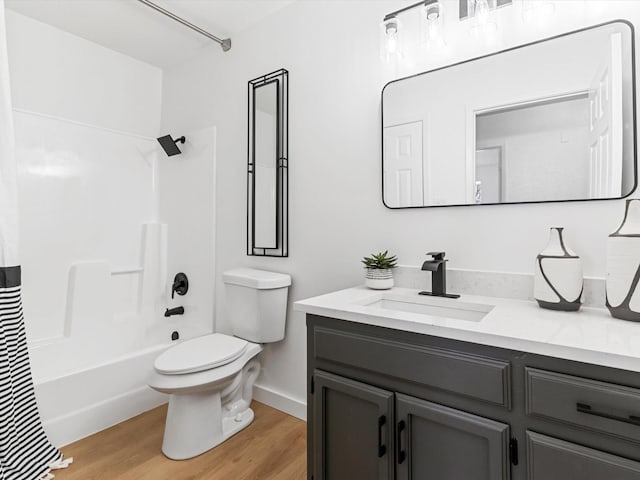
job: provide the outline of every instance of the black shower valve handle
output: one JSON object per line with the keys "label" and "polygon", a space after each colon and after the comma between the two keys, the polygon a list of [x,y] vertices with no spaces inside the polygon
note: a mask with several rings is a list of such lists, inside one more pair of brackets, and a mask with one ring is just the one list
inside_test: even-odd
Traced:
{"label": "black shower valve handle", "polygon": [[178,281],[174,281],[171,291],[171,297],[173,300],[176,292],[177,291],[182,288],[183,284],[183,283]]}
{"label": "black shower valve handle", "polygon": [[171,297],[173,300],[175,293],[177,293],[182,296],[188,292],[189,286],[189,282],[187,277],[185,273],[179,272],[175,277],[172,285],[171,292]]}

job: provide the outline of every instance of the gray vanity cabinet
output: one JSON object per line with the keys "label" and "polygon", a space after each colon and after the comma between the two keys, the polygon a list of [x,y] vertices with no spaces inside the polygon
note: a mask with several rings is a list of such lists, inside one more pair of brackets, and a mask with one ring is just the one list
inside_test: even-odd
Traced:
{"label": "gray vanity cabinet", "polygon": [[308,428],[308,480],[640,480],[640,375],[634,372],[461,341],[307,314]]}
{"label": "gray vanity cabinet", "polygon": [[393,449],[393,393],[385,390],[317,370],[314,374],[314,391],[313,424],[320,427],[314,429],[314,439],[315,479],[348,480],[366,479],[371,480],[390,480],[394,478]]}
{"label": "gray vanity cabinet", "polygon": [[397,480],[446,479],[505,480],[510,479],[508,455],[509,429],[508,425],[406,395],[392,392],[326,372],[314,370],[313,433],[313,478],[327,480]]}
{"label": "gray vanity cabinet", "polygon": [[446,479],[500,480],[510,479],[510,472],[508,456],[509,432],[508,425],[427,401],[396,393],[397,451],[397,480]]}

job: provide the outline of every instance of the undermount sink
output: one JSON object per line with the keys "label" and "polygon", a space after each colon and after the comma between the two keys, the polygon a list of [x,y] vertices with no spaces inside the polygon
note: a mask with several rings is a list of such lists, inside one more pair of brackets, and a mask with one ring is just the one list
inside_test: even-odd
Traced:
{"label": "undermount sink", "polygon": [[420,298],[412,299],[405,297],[396,296],[392,294],[382,294],[382,298],[378,297],[361,305],[378,309],[419,314],[434,317],[438,317],[461,320],[476,322],[480,321],[493,309],[493,305],[470,303],[452,299],[436,298]]}

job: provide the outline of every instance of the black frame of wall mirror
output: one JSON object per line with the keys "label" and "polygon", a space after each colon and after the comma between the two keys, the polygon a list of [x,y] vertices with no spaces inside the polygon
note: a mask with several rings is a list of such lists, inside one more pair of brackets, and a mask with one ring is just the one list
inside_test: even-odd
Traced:
{"label": "black frame of wall mirror", "polygon": [[[465,206],[494,205],[507,205],[549,203],[582,202],[589,201],[616,200],[627,198],[635,192],[638,186],[637,143],[637,108],[636,85],[635,30],[634,26],[630,21],[623,19],[614,20],[579,29],[509,48],[423,72],[390,81],[382,89],[381,96],[380,123],[381,167],[382,172],[381,179],[382,204],[388,209],[397,210],[424,208],[458,207]],[[632,129],[632,139],[633,149],[632,156],[634,181],[630,191],[619,197],[551,200],[520,201],[516,202],[484,203],[468,203],[433,205],[422,205],[399,207],[390,206],[385,202],[384,167],[384,93],[386,88],[394,83],[428,74],[485,58],[498,55],[545,42],[617,23],[625,24],[630,29],[631,69]]]}
{"label": "black frame of wall mirror", "polygon": [[[247,187],[247,256],[287,257],[289,244],[288,231],[288,83],[288,72],[285,68],[272,72],[248,81],[248,134]],[[274,214],[275,226],[275,236],[272,244],[260,246],[256,242],[256,183],[258,175],[256,161],[256,91],[261,88],[275,85],[275,101],[274,110],[276,114],[274,147],[275,145],[275,210]]]}

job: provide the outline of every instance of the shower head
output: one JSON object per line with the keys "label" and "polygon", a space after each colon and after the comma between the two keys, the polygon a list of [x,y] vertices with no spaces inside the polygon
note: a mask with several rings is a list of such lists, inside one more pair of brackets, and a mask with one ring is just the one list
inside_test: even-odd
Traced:
{"label": "shower head", "polygon": [[174,140],[170,135],[166,135],[161,137],[157,138],[158,141],[164,150],[167,155],[170,156],[176,155],[181,153],[181,151],[176,144],[179,142],[184,144],[186,140],[185,136],[182,136]]}

